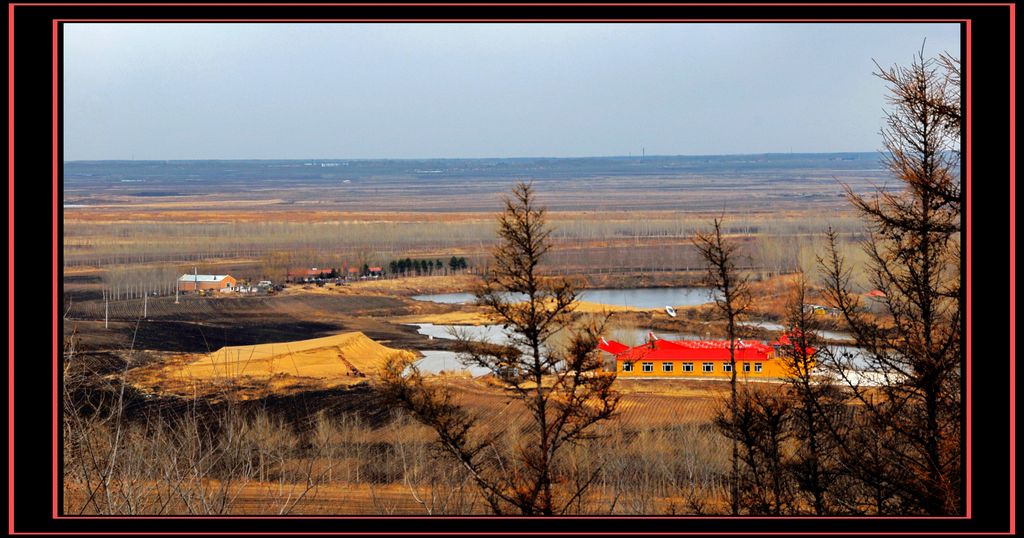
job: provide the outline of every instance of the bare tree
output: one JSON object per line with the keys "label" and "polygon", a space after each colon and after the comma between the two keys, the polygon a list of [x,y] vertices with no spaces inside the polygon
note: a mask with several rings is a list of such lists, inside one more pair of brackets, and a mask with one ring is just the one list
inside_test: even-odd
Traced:
{"label": "bare tree", "polygon": [[[947,54],[940,55],[937,59],[925,58],[922,49],[909,66],[893,66],[887,69],[879,67],[875,75],[886,82],[889,91],[888,102],[894,108],[886,113],[885,124],[881,132],[885,149],[882,163],[904,182],[911,192],[919,192],[923,202],[931,203],[933,211],[945,207],[959,215],[961,207],[961,189],[957,172],[960,155],[961,124],[960,81],[960,60]],[[854,204],[864,212],[880,200],[864,200],[860,204],[855,197]],[[959,229],[959,217],[949,224]],[[889,204],[893,203],[880,194],[879,198]],[[899,215],[890,213],[887,218],[891,219]]]}
{"label": "bare tree", "polygon": [[[612,388],[615,374],[603,371],[597,347],[603,328],[599,323],[576,328],[572,315],[578,292],[577,285],[565,279],[542,275],[541,262],[551,245],[544,209],[537,207],[532,184],[518,183],[505,201],[505,208],[498,220],[499,243],[493,252],[493,262],[477,292],[478,301],[489,308],[504,327],[510,343],[501,345],[463,339],[460,350],[473,362],[492,371],[511,399],[526,408],[531,420],[526,428],[518,428],[512,423],[486,433],[477,418],[456,402],[450,391],[397,362],[389,364],[381,381],[386,395],[436,431],[439,441],[470,473],[493,513],[499,514],[515,511],[525,515],[550,515],[568,512],[599,475],[600,468],[591,469],[585,480],[566,480],[558,455],[563,448],[593,437],[592,426],[612,416],[620,397]],[[567,343],[556,350],[551,337],[564,331],[570,332]]]}
{"label": "bare tree", "polygon": [[[730,387],[730,413],[735,418],[737,410],[737,377],[735,356],[737,329],[736,321],[750,309],[751,301],[747,278],[739,275],[736,263],[738,245],[723,238],[722,218],[715,218],[712,222],[712,231],[698,232],[693,242],[707,265],[706,284],[718,292],[715,298],[716,308],[726,322],[726,330],[729,343]],[[732,514],[736,516],[739,512],[739,453],[738,440],[733,437],[730,500]]]}
{"label": "bare tree", "polygon": [[815,515],[833,514],[837,510],[834,497],[846,493],[838,492],[841,470],[834,435],[842,435],[843,413],[846,398],[828,375],[823,375],[817,370],[820,352],[817,335],[820,325],[807,306],[807,282],[802,271],[795,276],[786,305],[786,319],[789,329],[782,339],[782,344],[778,350],[778,357],[786,367],[786,379],[792,404],[792,434],[798,445],[786,464],[799,490],[806,497]]}
{"label": "bare tree", "polygon": [[716,427],[737,446],[735,499],[734,503],[737,515],[742,510],[751,515],[780,515],[792,510],[792,487],[783,462],[784,445],[790,437],[791,401],[785,394],[772,387],[758,387],[753,384],[745,384],[737,393],[736,408],[720,410],[715,419]]}
{"label": "bare tree", "polygon": [[910,66],[881,69],[877,75],[888,83],[892,108],[882,132],[886,165],[903,184],[901,192],[880,190],[870,197],[856,195],[847,187],[848,197],[869,224],[870,235],[865,245],[872,287],[882,292],[883,316],[866,313],[859,295],[850,287],[850,268],[836,247],[836,233],[829,231],[830,250],[822,260],[829,302],[841,311],[858,345],[866,351],[869,369],[879,372],[884,382],[875,389],[867,388],[849,376],[845,377],[861,405],[862,423],[873,426],[888,465],[870,472],[887,480],[901,512],[937,515],[959,514],[963,511],[961,433],[962,370],[961,345],[963,295],[960,268],[960,189],[956,161],[959,145],[958,97],[953,81],[959,80],[956,61],[938,62],[918,54]]}

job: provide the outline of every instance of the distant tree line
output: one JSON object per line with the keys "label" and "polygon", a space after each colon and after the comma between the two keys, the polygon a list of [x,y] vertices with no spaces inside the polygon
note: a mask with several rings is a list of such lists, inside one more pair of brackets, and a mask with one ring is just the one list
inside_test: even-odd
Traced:
{"label": "distant tree line", "polygon": [[410,258],[392,260],[389,264],[390,274],[397,276],[416,276],[442,274],[449,274],[459,270],[463,270],[468,268],[468,263],[464,257],[460,257],[452,256],[446,264],[442,259],[433,260],[429,259],[422,259],[414,260]]}

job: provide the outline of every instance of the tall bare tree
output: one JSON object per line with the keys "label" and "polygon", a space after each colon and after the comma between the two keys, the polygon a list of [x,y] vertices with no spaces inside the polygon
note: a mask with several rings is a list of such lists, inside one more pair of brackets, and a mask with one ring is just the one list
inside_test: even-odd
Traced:
{"label": "tall bare tree", "polygon": [[[537,207],[533,185],[519,182],[505,201],[505,209],[498,219],[499,244],[495,247],[492,264],[476,294],[479,303],[489,308],[504,327],[509,341],[506,345],[461,339],[461,350],[473,363],[490,369],[512,400],[519,402],[530,415],[529,425],[520,429],[513,421],[500,427],[482,427],[479,418],[457,403],[452,392],[400,363],[389,363],[381,382],[386,396],[412,413],[415,418],[434,429],[442,447],[452,454],[469,472],[495,514],[517,511],[525,515],[553,515],[570,511],[599,474],[600,468],[591,469],[583,479],[567,480],[559,459],[561,449],[594,436],[592,426],[612,416],[620,397],[612,388],[614,374],[603,371],[597,348],[604,324],[574,326],[573,315],[579,288],[570,280],[542,275],[541,262],[551,246],[544,208]],[[555,349],[552,337],[567,330],[568,343]]]}
{"label": "tall bare tree", "polygon": [[743,468],[737,466],[736,511],[752,515],[779,515],[793,511],[792,485],[784,461],[784,448],[791,438],[792,403],[786,394],[774,387],[752,383],[739,388],[735,410],[723,409],[715,416],[715,423],[720,432],[740,446],[737,454]]}
{"label": "tall bare tree", "polygon": [[819,371],[818,364],[822,352],[817,335],[821,325],[807,306],[808,285],[804,273],[800,272],[794,277],[785,307],[788,330],[778,351],[778,356],[786,368],[786,380],[792,405],[792,434],[798,443],[793,454],[788,458],[787,467],[799,491],[815,515],[827,515],[846,510],[840,507],[835,497],[848,495],[844,487],[836,436],[842,436],[845,424],[844,415],[846,397],[829,376]]}
{"label": "tall bare tree", "polygon": [[[883,163],[913,191],[920,191],[921,201],[933,204],[933,211],[945,207],[959,215],[961,200],[960,178],[957,172],[960,155],[961,126],[960,60],[945,53],[934,59],[924,57],[922,49],[909,66],[878,67],[876,76],[886,82],[889,92],[888,101],[892,108],[886,115],[885,124],[881,132],[884,148]],[[959,217],[950,222],[959,230]],[[864,210],[862,203],[853,202]]]}
{"label": "tall bare tree", "polygon": [[847,188],[848,197],[869,224],[870,235],[866,243],[871,285],[881,292],[884,316],[868,315],[861,298],[850,286],[850,268],[836,247],[836,233],[829,231],[830,250],[822,260],[829,302],[841,311],[859,346],[866,351],[869,369],[879,372],[884,380],[877,389],[866,388],[850,375],[845,379],[862,405],[863,422],[879,429],[873,436],[881,442],[888,466],[864,474],[887,479],[899,511],[937,515],[959,514],[963,511],[961,433],[962,370],[961,347],[962,322],[961,257],[960,241],[961,205],[957,158],[959,154],[959,92],[957,86],[959,61],[926,59],[921,52],[909,65],[883,69],[875,74],[888,84],[890,108],[882,131],[885,164],[904,185],[901,191],[879,190],[872,196],[859,196]]}
{"label": "tall bare tree", "polygon": [[[722,218],[714,218],[711,231],[700,232],[695,235],[694,243],[707,266],[706,284],[718,292],[715,298],[716,308],[726,322],[726,330],[729,343],[730,387],[730,416],[725,420],[736,420],[738,407],[736,382],[737,378],[735,355],[737,332],[737,321],[750,309],[751,299],[747,278],[738,273],[736,262],[738,256],[736,243],[725,239],[723,235]],[[731,510],[733,515],[739,514],[739,453],[738,440],[733,436],[730,497]]]}

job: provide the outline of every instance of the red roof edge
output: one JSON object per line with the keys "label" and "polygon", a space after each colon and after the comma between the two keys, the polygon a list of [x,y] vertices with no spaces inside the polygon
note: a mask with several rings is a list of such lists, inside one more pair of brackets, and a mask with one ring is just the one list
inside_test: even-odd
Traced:
{"label": "red roof edge", "polygon": [[602,338],[598,346],[598,349],[612,354],[617,355],[631,348],[630,347],[614,340],[610,341]]}

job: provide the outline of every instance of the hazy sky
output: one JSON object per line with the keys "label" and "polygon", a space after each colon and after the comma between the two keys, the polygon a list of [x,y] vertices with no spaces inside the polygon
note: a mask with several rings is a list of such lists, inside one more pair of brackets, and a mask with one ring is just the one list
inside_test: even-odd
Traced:
{"label": "hazy sky", "polygon": [[873,58],[883,66],[909,63],[926,38],[925,54],[960,53],[959,27],[955,24],[102,24],[72,23],[64,26],[64,147],[66,159],[423,158],[440,157],[591,156],[639,154],[644,147],[648,155],[855,151],[878,150],[885,86],[873,75]]}

